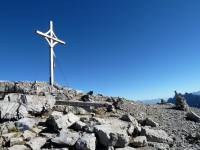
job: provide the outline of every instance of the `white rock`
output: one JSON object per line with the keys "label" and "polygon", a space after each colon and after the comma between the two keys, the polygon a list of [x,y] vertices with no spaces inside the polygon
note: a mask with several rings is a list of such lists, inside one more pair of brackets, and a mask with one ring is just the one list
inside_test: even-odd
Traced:
{"label": "white rock", "polygon": [[35,114],[43,112],[46,110],[51,110],[53,107],[56,101],[53,96],[49,95],[45,96],[31,95],[24,95],[23,100],[26,105],[27,111],[31,112],[32,113],[37,113]]}
{"label": "white rock", "polygon": [[114,150],[137,150],[135,148],[131,147],[126,147],[122,148],[117,148]]}
{"label": "white rock", "polygon": [[41,149],[42,146],[46,143],[46,139],[41,137],[36,137],[38,138],[35,138],[31,140],[26,143],[32,150],[37,150]]}
{"label": "white rock", "polygon": [[20,130],[29,130],[33,128],[33,126],[37,123],[32,119],[28,118],[24,118],[19,120],[16,122],[16,127]]}
{"label": "white rock", "polygon": [[147,118],[146,117],[145,124],[145,125],[153,127],[158,127],[159,125],[159,124],[152,120],[153,119]]}
{"label": "white rock", "polygon": [[8,142],[11,138],[16,136],[18,133],[14,132],[12,133],[3,134],[2,136],[4,140],[4,141]]}
{"label": "white rock", "polygon": [[144,136],[138,136],[134,138],[133,139],[131,142],[131,144],[135,147],[142,147],[147,145],[147,138]]}
{"label": "white rock", "polygon": [[96,125],[95,127],[95,131],[97,134],[99,138],[101,144],[105,146],[109,146],[122,147],[126,147],[124,146],[128,145],[129,141],[129,136],[127,134],[126,130],[122,130],[116,123],[116,125],[112,125],[106,124],[104,125]]}
{"label": "white rock", "polygon": [[76,149],[79,150],[95,150],[96,148],[96,138],[94,133],[90,133],[92,134],[86,134],[81,137],[76,143]]}
{"label": "white rock", "polygon": [[8,150],[28,150],[28,148],[24,145],[15,145],[13,146],[8,148]]}
{"label": "white rock", "polygon": [[19,144],[24,141],[23,140],[21,137],[16,137],[18,138],[11,138],[10,141],[10,147],[14,145]]}
{"label": "white rock", "polygon": [[62,129],[59,133],[58,136],[50,140],[52,141],[52,142],[58,145],[63,146],[73,146],[79,138],[81,136],[76,132],[71,132],[66,129]]}
{"label": "white rock", "polygon": [[36,135],[36,134],[28,130],[25,130],[23,133],[24,140],[25,139],[29,138],[33,139]]}
{"label": "white rock", "polygon": [[47,120],[46,122],[49,126],[53,128],[54,131],[57,131],[63,128],[67,128],[74,124],[75,122],[79,120],[79,117],[73,114],[74,113],[69,113],[65,115],[64,116],[62,112],[60,112],[54,111]]}
{"label": "white rock", "polygon": [[18,119],[22,118],[27,117],[28,113],[25,106],[21,105],[20,107],[20,104],[16,102],[6,102],[2,101],[1,103],[0,101],[0,118],[3,119]]}
{"label": "white rock", "polygon": [[138,122],[137,121],[134,117],[129,114],[124,114],[126,115],[123,115],[121,119],[125,121],[132,122],[132,123],[134,126],[138,126]]}
{"label": "white rock", "polygon": [[151,129],[144,127],[146,128],[142,128],[141,135],[145,135],[147,137],[147,141],[150,142],[165,143],[172,143],[173,141],[173,139],[169,137],[167,133],[165,131],[161,130],[155,130]]}

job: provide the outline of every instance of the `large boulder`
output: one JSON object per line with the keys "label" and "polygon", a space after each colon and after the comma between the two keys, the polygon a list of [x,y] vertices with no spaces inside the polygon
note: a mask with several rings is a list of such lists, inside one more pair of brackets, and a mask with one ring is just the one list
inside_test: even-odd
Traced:
{"label": "large boulder", "polygon": [[135,126],[138,126],[138,122],[134,117],[127,113],[128,114],[124,114],[121,118],[122,120],[130,122]]}
{"label": "large boulder", "polygon": [[0,104],[0,119],[17,119],[17,120],[21,118],[27,117],[28,116],[28,112],[25,106],[20,104],[21,103],[13,102],[7,102],[1,101]]}
{"label": "large boulder", "polygon": [[15,82],[11,81],[0,81],[0,93],[14,93],[15,91]]}
{"label": "large boulder", "polygon": [[131,144],[135,147],[142,147],[147,145],[147,138],[144,136],[138,136],[134,138],[133,139],[131,142]]}
{"label": "large boulder", "polygon": [[62,146],[73,146],[79,138],[80,137],[79,133],[75,132],[71,132],[66,129],[62,129],[59,133],[57,137],[51,139],[52,142],[57,145]]}
{"label": "large boulder", "polygon": [[129,137],[126,131],[127,130],[122,130],[119,126],[115,125],[105,124],[101,125],[96,125],[95,127],[95,131],[99,138],[101,144],[105,146],[109,146],[122,147],[126,147],[124,146],[128,145],[129,141]]}
{"label": "large boulder", "polygon": [[84,134],[76,143],[76,149],[79,150],[95,150],[96,148],[96,138],[94,133],[90,133],[92,134]]}
{"label": "large boulder", "polygon": [[35,120],[28,118],[25,118],[21,119],[16,122],[16,127],[20,130],[24,130],[22,131],[27,130],[28,130],[32,129],[35,124],[36,124]]}
{"label": "large boulder", "polygon": [[187,103],[186,102],[185,98],[178,95],[176,91],[175,90],[176,101],[175,106],[176,104],[176,109],[185,111],[189,111],[189,107]]}
{"label": "large boulder", "polygon": [[38,137],[36,138],[29,140],[31,141],[26,142],[26,145],[30,148],[32,149],[30,150],[37,150],[41,149],[42,146],[46,143],[46,139],[42,137]]}
{"label": "large boulder", "polygon": [[167,133],[163,130],[158,130],[150,129],[146,127],[144,128],[142,128],[141,135],[142,135],[147,137],[147,141],[150,142],[165,143],[169,143],[169,144],[173,142],[173,139],[169,137]]}
{"label": "large boulder", "polygon": [[150,118],[146,118],[145,123],[145,125],[153,127],[158,127],[159,125],[159,124]]}
{"label": "large boulder", "polygon": [[200,122],[200,116],[199,116],[195,113],[191,111],[189,112],[188,112],[186,116],[188,120],[191,120],[196,122]]}
{"label": "large boulder", "polygon": [[31,95],[23,95],[22,101],[25,103],[27,110],[28,111],[34,114],[38,114],[42,113],[47,110],[51,110],[53,107],[56,101],[53,96],[49,95],[45,96]]}
{"label": "large boulder", "polygon": [[54,131],[57,131],[63,128],[67,128],[74,124],[75,122],[79,120],[79,117],[73,114],[74,113],[69,113],[65,115],[64,116],[62,112],[54,111],[46,121],[47,125],[51,127],[51,129],[52,127]]}

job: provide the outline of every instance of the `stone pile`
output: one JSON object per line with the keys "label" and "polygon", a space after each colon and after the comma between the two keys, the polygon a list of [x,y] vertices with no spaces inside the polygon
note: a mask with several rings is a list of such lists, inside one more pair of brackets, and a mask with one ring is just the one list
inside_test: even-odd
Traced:
{"label": "stone pile", "polygon": [[[194,125],[194,129],[198,129],[199,117],[199,112],[189,111],[188,112],[171,109],[175,106],[166,104],[164,105],[152,105],[133,102],[120,97],[107,97],[100,94],[96,95],[91,91],[86,94],[78,90],[73,90],[69,88],[57,85],[56,83],[53,88],[44,82],[32,82],[22,81],[16,82],[0,81],[0,93],[1,97],[0,104],[0,149],[17,150],[21,150],[30,149],[34,150],[43,149],[78,150],[132,150],[136,149],[140,150],[145,149],[175,149],[180,146],[181,142],[185,142],[189,148],[191,141],[196,144],[191,146],[198,148],[198,142],[200,138],[200,131],[194,131],[189,134],[184,127],[181,132],[177,132],[176,127],[172,125],[172,118],[176,113],[183,114],[182,120],[185,124]],[[86,111],[85,108],[73,106],[55,106],[56,100],[74,101],[74,100],[86,103],[91,102],[107,102],[111,103],[110,108],[99,108],[93,107]],[[187,106],[181,98],[177,96],[177,99],[183,104],[176,104],[178,110],[181,105],[182,110],[186,110]],[[172,114],[168,115],[162,111],[167,111]],[[160,118],[165,114],[167,118]],[[181,139],[184,135],[185,139]],[[181,147],[181,149],[185,149],[185,147]]]}

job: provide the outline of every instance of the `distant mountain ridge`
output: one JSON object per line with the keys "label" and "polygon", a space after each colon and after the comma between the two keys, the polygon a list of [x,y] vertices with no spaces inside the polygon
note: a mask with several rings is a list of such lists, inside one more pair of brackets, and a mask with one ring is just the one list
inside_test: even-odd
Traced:
{"label": "distant mountain ridge", "polygon": [[[197,92],[189,93],[186,92],[185,94],[178,93],[180,94],[177,95],[182,96],[186,99],[187,104],[192,107],[195,107],[200,108],[200,91]],[[170,103],[174,103],[175,105],[175,99],[176,101],[175,95],[173,98],[169,98],[167,102]]]}
{"label": "distant mountain ridge", "polygon": [[158,99],[146,100],[139,100],[136,102],[140,102],[149,104],[153,104],[160,103],[161,102],[161,98],[156,98]]}

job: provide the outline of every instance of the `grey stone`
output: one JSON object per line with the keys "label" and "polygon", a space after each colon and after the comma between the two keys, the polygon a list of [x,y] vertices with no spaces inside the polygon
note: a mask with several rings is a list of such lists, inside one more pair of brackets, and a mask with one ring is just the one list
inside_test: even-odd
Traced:
{"label": "grey stone", "polygon": [[18,138],[11,138],[10,141],[10,147],[14,145],[21,145],[23,143],[23,139],[20,137],[16,137]]}
{"label": "grey stone", "polygon": [[15,91],[15,82],[9,81],[0,81],[0,93],[14,93]]}
{"label": "grey stone", "polygon": [[122,148],[115,148],[115,150],[137,150],[135,148],[131,147],[126,147]]}
{"label": "grey stone", "polygon": [[9,119],[9,120],[13,119],[17,119],[17,120],[21,118],[27,117],[28,115],[28,113],[25,106],[23,105],[18,104],[20,103],[14,102],[7,102],[1,101],[0,104],[0,118],[3,119]]}
{"label": "grey stone", "polygon": [[45,112],[43,111],[50,110],[53,108],[53,107],[55,103],[55,98],[54,100],[53,96],[49,95],[45,96],[31,95],[24,95],[23,98],[23,100],[26,105],[27,111],[28,111],[34,114],[40,114]]}
{"label": "grey stone", "polygon": [[66,106],[65,110],[63,111],[66,113],[70,113],[70,112],[76,115],[85,115],[90,114],[90,109],[87,109],[87,110],[81,107],[73,106]]}
{"label": "grey stone", "polygon": [[160,125],[154,121],[150,118],[146,118],[145,123],[145,125],[153,127],[158,127]]}
{"label": "grey stone", "polygon": [[127,130],[128,135],[133,135],[135,127],[131,124],[130,124]]}
{"label": "grey stone", "polygon": [[185,98],[178,95],[176,91],[175,90],[176,101],[175,106],[176,104],[176,109],[185,111],[189,111],[189,107],[187,103],[186,102]]}
{"label": "grey stone", "polygon": [[85,123],[88,123],[89,121],[89,117],[87,116],[82,116],[84,117],[80,117],[80,120]]}
{"label": "grey stone", "polygon": [[24,140],[25,139],[29,138],[32,139],[36,136],[36,134],[28,130],[25,130],[23,133]]}
{"label": "grey stone", "polygon": [[75,91],[75,95],[82,95],[83,93],[83,91],[79,90],[76,89]]}
{"label": "grey stone", "polygon": [[200,116],[199,116],[195,113],[191,111],[189,112],[188,112],[186,116],[187,116],[187,119],[197,122],[200,122]]}
{"label": "grey stone", "polygon": [[131,144],[135,147],[143,147],[147,145],[147,138],[144,136],[138,136],[134,138],[133,139],[131,142]]}
{"label": "grey stone", "polygon": [[16,127],[20,130],[28,130],[32,129],[35,124],[36,124],[35,120],[28,118],[24,118],[19,120],[16,122]]}
{"label": "grey stone", "polygon": [[5,142],[8,142],[11,138],[16,136],[18,133],[14,132],[10,133],[9,133],[1,135]]}
{"label": "grey stone", "polygon": [[134,117],[127,113],[128,114],[123,115],[121,118],[122,120],[130,122],[135,126],[138,126],[138,122],[137,121]]}
{"label": "grey stone", "polygon": [[5,123],[0,124],[0,134],[4,134],[9,132],[7,131],[14,129],[15,127],[15,122],[9,121],[7,122],[3,122]]}
{"label": "grey stone", "polygon": [[71,132],[66,129],[62,129],[59,133],[58,136],[50,140],[53,142],[53,143],[61,146],[73,146],[79,138],[81,136],[76,132]]}
{"label": "grey stone", "polygon": [[126,130],[121,130],[118,125],[112,125],[107,124],[103,125],[96,125],[95,128],[95,134],[96,132],[98,136],[101,144],[105,146],[109,146],[122,147],[126,147],[124,146],[128,145],[129,141],[129,136],[127,134]]}
{"label": "grey stone", "polygon": [[84,134],[76,143],[76,149],[79,150],[95,150],[96,148],[96,138],[94,133],[90,133],[92,134]]}
{"label": "grey stone", "polygon": [[173,141],[173,139],[169,137],[167,133],[165,131],[161,130],[155,130],[147,128],[142,128],[141,135],[142,135],[147,137],[147,141],[150,142],[165,143],[172,143]]}
{"label": "grey stone", "polygon": [[78,130],[80,130],[87,124],[81,121],[77,121],[73,126],[73,129]]}
{"label": "grey stone", "polygon": [[53,128],[54,131],[57,131],[63,128],[67,128],[74,124],[75,122],[79,120],[79,117],[73,114],[74,113],[69,113],[65,115],[64,116],[62,112],[60,112],[54,111],[46,121],[47,125]]}
{"label": "grey stone", "polygon": [[8,150],[29,150],[27,149],[29,148],[24,145],[15,145],[13,146],[8,148]]}
{"label": "grey stone", "polygon": [[42,137],[36,137],[36,138],[29,140],[31,141],[26,142],[26,146],[27,145],[33,150],[37,150],[41,149],[42,146],[46,143],[46,139]]}

